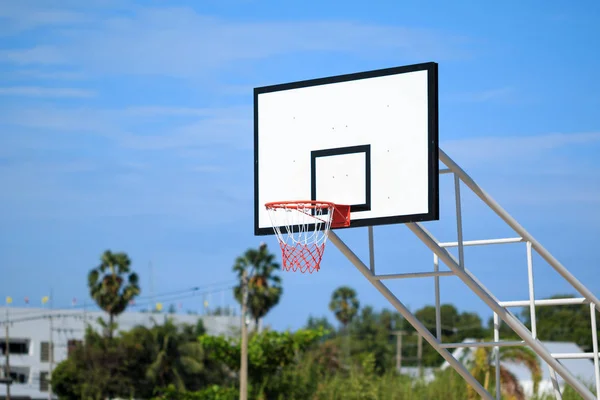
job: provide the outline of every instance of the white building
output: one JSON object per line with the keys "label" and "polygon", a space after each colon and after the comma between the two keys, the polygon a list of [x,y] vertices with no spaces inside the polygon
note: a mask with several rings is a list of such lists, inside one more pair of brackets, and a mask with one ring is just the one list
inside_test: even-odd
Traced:
{"label": "white building", "polygon": [[[50,368],[50,342],[51,335],[54,349],[53,366],[66,359],[70,347],[83,339],[87,323],[99,331],[100,327],[96,321],[100,317],[106,320],[107,315],[103,312],[85,312],[81,310],[53,310],[34,308],[9,308],[9,355],[10,373],[13,380],[11,387],[11,400],[32,399],[49,399],[48,379]],[[170,314],[159,314],[135,312],[127,312],[117,317],[118,330],[128,330],[138,325],[151,327],[155,322],[161,324],[166,316],[172,317],[175,323],[195,325],[201,318],[208,334],[229,336],[238,334],[240,327],[240,316],[209,316]],[[0,307],[0,377],[4,377],[6,361],[5,350],[6,307]],[[5,399],[7,386],[0,384],[0,399]]]}

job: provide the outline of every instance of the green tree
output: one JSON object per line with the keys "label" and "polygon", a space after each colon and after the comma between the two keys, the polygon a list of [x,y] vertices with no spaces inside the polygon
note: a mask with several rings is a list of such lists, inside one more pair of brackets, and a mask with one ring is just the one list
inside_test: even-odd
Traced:
{"label": "green tree", "polygon": [[392,333],[397,330],[401,330],[405,329],[406,322],[399,313],[385,309],[380,312],[376,312],[371,306],[364,306],[353,320],[350,325],[352,336],[352,353],[360,355],[361,358],[369,355],[373,356],[376,373],[383,373],[387,371],[396,364],[394,362],[396,351],[396,340]]}
{"label": "green tree", "polygon": [[234,289],[234,295],[236,299],[240,304],[242,303],[243,287],[242,277],[245,270],[248,277],[248,309],[255,322],[257,329],[261,319],[274,307],[279,303],[283,290],[281,283],[281,278],[274,273],[280,268],[279,264],[275,262],[275,255],[269,253],[266,244],[262,244],[258,249],[249,249],[241,256],[236,258],[233,270],[237,275],[240,282]]}
{"label": "green tree", "polygon": [[109,314],[109,320],[107,328],[108,337],[112,338],[115,327],[114,318],[125,311],[129,303],[140,293],[139,280],[137,274],[130,270],[131,261],[126,253],[113,253],[107,249],[101,257],[101,262],[99,266],[91,270],[88,275],[88,286],[91,296],[100,308]]}
{"label": "green tree", "polygon": [[51,380],[55,393],[62,399],[101,399],[118,397],[123,398],[148,398],[151,394],[151,387],[144,378],[146,366],[149,361],[148,352],[143,343],[137,336],[125,341],[118,338],[109,339],[96,333],[92,328],[88,326],[83,343],[75,348],[66,360],[58,364],[54,370]]}
{"label": "green tree", "polygon": [[357,314],[360,306],[360,304],[357,298],[357,294],[355,290],[347,286],[340,286],[332,294],[331,300],[329,304],[329,308],[334,314],[336,318],[342,325],[345,330],[348,325]]}
{"label": "green tree", "polygon": [[[453,304],[443,304],[439,307],[441,316],[440,323],[442,338],[443,342],[461,342],[465,339],[479,339],[487,337],[488,333],[482,324],[482,320],[477,314],[469,312],[460,312]],[[436,319],[434,306],[425,306],[415,312],[415,315],[432,334],[436,335]],[[425,341],[423,343],[423,364],[427,366],[437,366],[444,360],[435,349]],[[409,346],[417,339],[409,336],[406,341]],[[414,357],[416,350],[412,350],[409,357]]]}
{"label": "green tree", "polygon": [[[537,332],[539,340],[554,341],[561,341],[574,342],[586,352],[592,351],[591,329],[590,308],[588,304],[580,304],[582,305],[544,306],[540,306],[536,307],[536,312]],[[521,310],[520,316],[526,326],[531,327],[531,321],[529,308],[525,308]],[[554,299],[559,298],[573,298],[573,295],[563,294],[558,294],[550,297]],[[598,330],[598,337],[600,337],[600,330]],[[503,325],[510,329],[505,323]]]}
{"label": "green tree", "polygon": [[[248,347],[248,376],[252,393],[248,398],[256,398],[277,399],[285,393],[276,389],[281,378],[282,371],[287,367],[298,367],[299,355],[304,353],[312,347],[322,336],[324,332],[320,330],[306,330],[302,329],[295,332],[277,332],[268,330],[254,334],[249,338]],[[200,342],[208,355],[208,359],[225,363],[231,371],[239,371],[240,365],[240,345],[239,341],[222,337],[204,335],[200,337]]]}
{"label": "green tree", "polygon": [[318,318],[311,316],[309,316],[306,324],[304,329],[313,330],[320,330],[324,331],[323,340],[329,339],[333,337],[335,333],[335,329],[334,327],[325,316]]}
{"label": "green tree", "polygon": [[203,352],[202,347],[198,341],[188,341],[169,317],[162,325],[155,325],[150,331],[152,339],[152,353],[154,356],[154,360],[149,366],[147,372],[147,377],[158,387],[166,387],[170,384],[173,384],[177,390],[186,390],[186,377],[202,373],[204,369],[203,360]]}
{"label": "green tree", "polygon": [[329,308],[334,314],[336,318],[342,325],[342,330],[344,334],[344,345],[346,362],[349,362],[351,344],[348,326],[355,316],[357,315],[360,305],[358,300],[356,291],[352,288],[347,286],[340,286],[332,294],[331,300],[329,304]]}

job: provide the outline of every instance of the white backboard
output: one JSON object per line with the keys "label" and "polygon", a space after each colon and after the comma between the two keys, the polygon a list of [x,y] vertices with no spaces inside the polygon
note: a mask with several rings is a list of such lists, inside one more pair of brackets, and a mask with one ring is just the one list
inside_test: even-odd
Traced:
{"label": "white backboard", "polygon": [[264,206],[266,202],[296,200],[317,200],[352,205],[351,227],[433,220],[438,219],[438,95],[436,62],[420,64],[264,87],[254,88],[255,148],[255,235],[273,234],[271,221]]}

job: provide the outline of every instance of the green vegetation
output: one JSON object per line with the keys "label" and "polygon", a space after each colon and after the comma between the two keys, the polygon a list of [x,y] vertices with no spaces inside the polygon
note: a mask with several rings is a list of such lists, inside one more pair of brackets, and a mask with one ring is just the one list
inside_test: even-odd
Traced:
{"label": "green vegetation", "polygon": [[[378,311],[367,305],[361,307],[358,294],[353,288],[342,286],[333,291],[329,307],[340,328],[335,327],[327,316],[309,317],[303,329],[292,332],[277,332],[267,329],[250,331],[248,352],[249,399],[279,400],[390,399],[476,399],[477,395],[453,369],[435,369],[431,379],[421,379],[399,374],[396,369],[397,357],[401,356],[403,367],[439,367],[444,360],[424,341],[421,357],[417,358],[418,335],[396,311],[387,309]],[[155,314],[154,326],[138,326],[128,331],[117,331],[113,317],[125,311],[130,301],[140,293],[137,275],[130,270],[130,261],[126,254],[106,251],[102,257],[102,264],[89,273],[89,286],[92,296],[109,317],[105,332],[99,333],[88,327],[84,341],[70,353],[69,358],[56,366],[52,376],[53,389],[60,399],[103,399],[108,398],[170,400],[231,400],[239,398],[240,339],[207,335],[200,316],[193,325],[175,324],[171,314]],[[250,249],[234,261],[233,271],[241,278],[243,270],[249,271],[249,313],[256,324],[280,301],[282,295],[281,278],[276,275],[279,266],[263,244],[256,250]],[[574,341],[585,349],[591,348],[589,330],[584,329],[589,322],[589,308],[582,305],[558,309],[538,308],[538,334],[541,340],[557,340]],[[491,323],[485,328],[479,315],[459,311],[450,303],[442,306],[442,333],[444,342],[460,342],[467,338],[489,340],[492,336]],[[495,366],[490,348],[476,348],[465,365],[487,390],[494,392]],[[541,366],[533,353],[526,348],[503,348],[499,351],[501,358],[529,368],[536,387],[541,377]],[[508,370],[501,368],[501,389],[504,399],[524,399],[523,390]],[[429,329],[435,333],[435,309],[430,305],[414,312]],[[516,336],[503,325],[500,338],[509,339]],[[562,397],[566,400],[579,397],[568,387]],[[402,348],[398,350],[395,333],[403,333]],[[527,309],[519,315],[525,324],[529,324]],[[242,292],[238,284],[233,295],[239,300]],[[549,400],[548,395],[537,395],[534,400]]]}
{"label": "green vegetation", "polygon": [[116,327],[114,324],[114,317],[124,312],[128,305],[140,292],[137,274],[130,271],[131,262],[126,253],[113,253],[107,250],[102,254],[100,265],[96,268],[91,270],[88,275],[88,286],[91,296],[100,308],[109,314],[109,322],[104,325],[108,336],[111,338]]}
{"label": "green vegetation", "polygon": [[233,268],[240,282],[234,289],[234,296],[241,305],[242,301],[242,275],[245,270],[249,277],[248,288],[248,308],[250,314],[254,319],[258,329],[260,319],[264,317],[273,307],[277,305],[282,295],[283,291],[281,283],[281,278],[274,273],[281,267],[275,261],[275,256],[268,251],[266,244],[262,244],[258,250],[253,249],[249,249],[241,256],[236,259]]}

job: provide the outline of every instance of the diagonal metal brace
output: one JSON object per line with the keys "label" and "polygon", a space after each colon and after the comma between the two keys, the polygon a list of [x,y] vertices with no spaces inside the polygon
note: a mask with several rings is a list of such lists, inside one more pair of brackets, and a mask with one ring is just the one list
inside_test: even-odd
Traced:
{"label": "diagonal metal brace", "polygon": [[501,306],[495,298],[466,269],[461,268],[454,256],[447,250],[441,247],[438,242],[427,230],[417,223],[407,223],[406,226],[432,251],[480,298],[509,326],[555,371],[582,396],[585,400],[595,400],[596,396],[591,393],[589,389],[573,376],[567,368],[552,356],[552,355],[541,342],[533,337],[527,327],[505,308]]}
{"label": "diagonal metal brace", "polygon": [[352,251],[337,235],[334,231],[329,231],[329,239],[348,259],[395,308],[417,331],[431,346],[435,348],[438,352],[474,389],[483,399],[494,400],[491,395],[470,373],[463,364],[456,359],[447,349],[441,347],[439,341],[404,305],[383,283],[378,280],[367,266]]}

